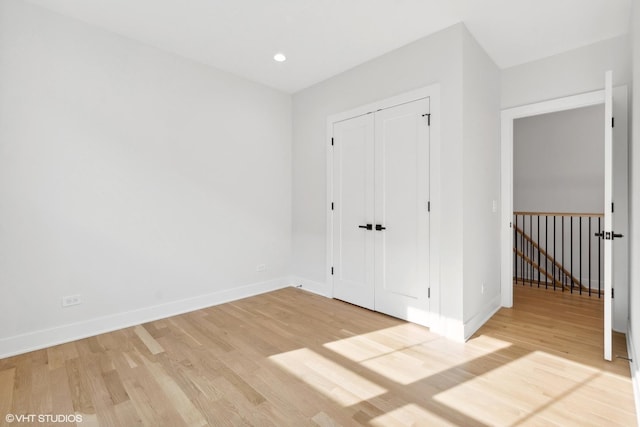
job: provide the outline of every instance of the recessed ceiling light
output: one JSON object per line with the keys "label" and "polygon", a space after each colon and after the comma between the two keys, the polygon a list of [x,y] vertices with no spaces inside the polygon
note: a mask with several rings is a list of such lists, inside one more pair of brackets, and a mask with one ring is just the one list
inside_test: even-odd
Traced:
{"label": "recessed ceiling light", "polygon": [[273,58],[274,60],[278,62],[282,62],[286,61],[286,56],[282,53],[276,53]]}

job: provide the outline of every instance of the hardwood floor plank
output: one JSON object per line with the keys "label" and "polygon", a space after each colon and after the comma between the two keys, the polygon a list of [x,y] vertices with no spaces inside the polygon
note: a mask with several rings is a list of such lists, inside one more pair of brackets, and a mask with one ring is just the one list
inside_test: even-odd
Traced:
{"label": "hardwood floor plank", "polygon": [[93,402],[93,395],[89,386],[89,377],[81,360],[75,358],[66,361],[66,370],[68,379],[68,383],[72,401],[72,405],[75,411],[76,412],[87,415],[90,414],[95,414],[95,408]]}
{"label": "hardwood floor plank", "polygon": [[172,403],[173,406],[181,416],[187,426],[192,427],[199,427],[207,424],[203,416],[173,379],[168,372],[163,369],[159,364],[153,363],[145,359],[145,365],[164,393]]}
{"label": "hardwood floor plank", "polygon": [[11,413],[11,409],[13,404],[13,392],[15,385],[16,367],[5,369],[0,371],[0,418],[0,425],[5,422],[4,417],[7,414]]}
{"label": "hardwood floor plank", "polygon": [[135,333],[145,345],[151,353],[151,354],[155,355],[164,352],[164,350],[161,346],[141,324],[133,328]]}

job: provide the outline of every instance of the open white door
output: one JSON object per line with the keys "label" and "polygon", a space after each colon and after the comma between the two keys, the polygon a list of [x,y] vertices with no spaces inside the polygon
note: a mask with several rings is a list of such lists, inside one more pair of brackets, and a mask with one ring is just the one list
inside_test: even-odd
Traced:
{"label": "open white door", "polygon": [[604,240],[604,262],[603,266],[604,276],[604,358],[610,362],[612,359],[612,314],[613,254],[613,239],[619,236],[613,233],[613,213],[614,211],[612,203],[613,189],[613,130],[613,100],[612,71],[607,71],[605,75],[605,128],[604,151],[604,231],[602,237]]}

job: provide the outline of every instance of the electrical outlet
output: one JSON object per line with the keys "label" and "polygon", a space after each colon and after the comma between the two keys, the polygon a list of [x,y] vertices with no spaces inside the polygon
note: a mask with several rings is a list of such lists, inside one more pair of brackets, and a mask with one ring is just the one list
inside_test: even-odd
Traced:
{"label": "electrical outlet", "polygon": [[266,269],[266,264],[258,264],[256,267],[256,271],[259,272],[264,272]]}
{"label": "electrical outlet", "polygon": [[62,297],[62,306],[65,307],[81,304],[81,300],[80,295],[72,295],[70,296],[66,296]]}

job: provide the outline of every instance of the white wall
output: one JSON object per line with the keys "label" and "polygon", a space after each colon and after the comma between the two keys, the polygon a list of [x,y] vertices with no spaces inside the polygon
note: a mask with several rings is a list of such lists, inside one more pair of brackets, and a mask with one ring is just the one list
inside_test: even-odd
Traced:
{"label": "white wall", "polygon": [[516,119],[514,123],[514,211],[537,212],[603,213],[604,179],[603,146],[604,104],[594,106]]}
{"label": "white wall", "polygon": [[[464,305],[464,318],[465,338],[470,337],[500,306],[500,218],[497,210],[493,211],[494,200],[496,208],[500,205],[500,73],[497,67],[475,40],[465,29],[463,36],[463,147],[463,215]],[[443,187],[448,191],[448,185],[445,180]]]}
{"label": "white wall", "polygon": [[[260,288],[240,288],[246,285],[266,282],[267,287],[285,285],[290,266],[291,228],[291,96],[189,61],[22,2],[5,0],[0,3],[0,288],[0,355],[47,343],[37,341],[46,336],[50,341],[69,339],[69,334],[96,333],[96,328],[111,329],[153,315],[158,317],[216,300],[216,292],[243,289],[239,294]],[[83,304],[62,309],[61,296],[79,294]],[[76,323],[72,331],[38,335],[38,331]],[[267,263],[267,272],[255,272],[258,263]],[[209,294],[209,299],[184,300]],[[164,309],[143,311],[165,303]],[[131,317],[114,315],[133,312]]]}
{"label": "white wall", "polygon": [[[499,100],[500,82],[498,69],[461,23],[371,61],[294,95],[293,174],[293,272],[301,285],[331,295],[330,285],[326,283],[326,164],[326,119],[330,115],[434,83],[441,84],[441,106],[434,119],[441,120],[440,175],[436,177],[442,199],[440,205],[431,206],[441,214],[441,222],[430,226],[439,228],[442,237],[439,250],[439,269],[439,284],[432,284],[432,298],[438,298],[443,321],[442,332],[450,336],[460,338],[480,325],[499,304],[499,217],[492,212],[492,200],[499,204],[500,141],[499,136]],[[486,291],[482,295],[482,283]]]}
{"label": "white wall", "polygon": [[604,73],[608,70],[614,70],[614,86],[630,84],[631,80],[631,69],[629,55],[630,40],[626,35],[600,42],[567,52],[539,60],[505,69],[501,73],[501,108],[508,108],[602,89],[604,84]]}
{"label": "white wall", "polygon": [[457,25],[415,42],[295,94],[293,100],[293,272],[303,286],[330,295],[332,291],[326,282],[326,218],[327,210],[326,189],[326,122],[327,116],[431,84],[440,83],[441,103],[437,119],[441,124],[441,169],[442,197],[441,206],[432,207],[443,213],[440,231],[443,237],[440,252],[440,287],[442,295],[432,297],[439,298],[443,316],[461,323],[462,316],[462,162],[462,36],[465,30],[462,25]]}

